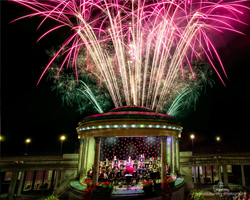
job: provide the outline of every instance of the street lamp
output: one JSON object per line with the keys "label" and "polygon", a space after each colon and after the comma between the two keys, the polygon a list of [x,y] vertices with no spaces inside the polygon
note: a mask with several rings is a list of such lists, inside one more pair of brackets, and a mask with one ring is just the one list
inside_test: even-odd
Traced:
{"label": "street lamp", "polygon": [[31,141],[31,139],[27,138],[25,141],[26,144],[25,153],[24,155],[29,155],[27,153],[28,145]]}
{"label": "street lamp", "polygon": [[220,143],[221,139],[218,135],[216,138],[216,140],[218,143],[218,152],[220,152]]}
{"label": "street lamp", "polygon": [[66,138],[63,134],[60,138],[61,142],[60,155],[61,156],[62,156],[62,152],[63,142]]}
{"label": "street lamp", "polygon": [[192,141],[192,155],[194,155],[194,144],[193,139],[194,141],[195,135],[193,134],[191,134],[190,137]]}

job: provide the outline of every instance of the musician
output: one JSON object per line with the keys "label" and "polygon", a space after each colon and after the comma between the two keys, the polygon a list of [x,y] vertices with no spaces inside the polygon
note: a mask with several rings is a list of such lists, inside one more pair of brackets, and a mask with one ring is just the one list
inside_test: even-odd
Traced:
{"label": "musician", "polygon": [[118,177],[118,168],[114,168],[114,173],[113,171],[114,177],[114,184],[117,185],[120,179],[120,177]]}
{"label": "musician", "polygon": [[110,160],[106,159],[106,164],[105,162],[107,168],[108,165],[109,167],[109,161]]}
{"label": "musician", "polygon": [[110,182],[113,183],[114,179],[114,172],[113,174],[112,170],[110,166],[108,169],[107,175]]}
{"label": "musician", "polygon": [[159,168],[157,168],[156,175],[156,179],[160,179],[161,176]]}
{"label": "musician", "polygon": [[88,175],[87,176],[92,179],[93,169],[91,166],[89,172],[88,170]]}
{"label": "musician", "polygon": [[103,168],[99,167],[99,172],[98,170],[99,176],[102,172],[102,169]]}
{"label": "musician", "polygon": [[108,178],[108,176],[105,169],[102,169],[102,172],[99,177],[100,179],[100,181],[106,181]]}
{"label": "musician", "polygon": [[139,160],[140,162],[144,162],[145,158],[144,154],[141,154]]}

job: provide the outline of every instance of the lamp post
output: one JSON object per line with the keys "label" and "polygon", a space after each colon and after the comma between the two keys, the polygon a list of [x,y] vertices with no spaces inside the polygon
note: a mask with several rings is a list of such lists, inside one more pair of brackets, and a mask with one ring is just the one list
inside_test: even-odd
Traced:
{"label": "lamp post", "polygon": [[193,143],[195,136],[194,134],[191,134],[190,137],[192,141],[192,155],[194,155],[194,141]]}
{"label": "lamp post", "polygon": [[61,156],[62,156],[62,152],[63,142],[66,138],[63,134],[60,138],[61,142],[60,155]]}
{"label": "lamp post", "polygon": [[24,155],[28,155],[27,151],[28,147],[28,145],[31,141],[28,137],[25,141],[26,144],[25,153]]}
{"label": "lamp post", "polygon": [[220,153],[220,143],[221,139],[218,135],[216,138],[216,140],[218,143],[218,153]]}

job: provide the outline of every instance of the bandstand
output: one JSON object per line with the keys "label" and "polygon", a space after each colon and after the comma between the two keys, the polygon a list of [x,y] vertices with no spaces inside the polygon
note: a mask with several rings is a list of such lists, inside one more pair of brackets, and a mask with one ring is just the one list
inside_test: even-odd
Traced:
{"label": "bandstand", "polygon": [[[115,108],[106,113],[98,114],[87,117],[82,120],[77,128],[78,138],[80,141],[80,147],[78,167],[77,175],[81,184],[84,184],[84,181],[87,177],[87,171],[94,165],[92,180],[94,185],[98,182],[99,173],[98,172],[100,163],[105,161],[105,165],[114,167],[113,159],[117,157],[121,154],[119,164],[126,165],[130,165],[128,158],[137,168],[146,166],[148,169],[153,164],[152,161],[155,163],[154,168],[160,169],[162,182],[166,179],[166,170],[170,165],[171,173],[177,175],[180,169],[179,152],[179,140],[181,137],[182,128],[177,120],[171,116],[163,114],[157,113],[150,109],[145,107],[135,106],[125,106],[123,107]],[[121,151],[119,144],[119,138],[145,138],[139,141],[141,148],[134,152],[132,159],[127,147]],[[110,149],[111,154],[103,154],[103,151],[100,152],[102,138],[115,138],[117,143],[112,145],[112,149]],[[148,152],[150,149],[145,147],[150,143],[145,144],[150,137],[156,138],[160,141],[156,146],[160,148],[160,152],[156,147],[151,150],[151,154]],[[106,143],[102,144],[103,149]],[[144,159],[140,160],[143,154]],[[100,153],[102,153],[101,159],[100,161]]]}

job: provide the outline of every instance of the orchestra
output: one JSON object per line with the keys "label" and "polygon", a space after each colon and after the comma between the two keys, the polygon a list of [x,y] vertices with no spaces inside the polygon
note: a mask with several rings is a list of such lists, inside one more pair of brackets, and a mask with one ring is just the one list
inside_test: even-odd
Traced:
{"label": "orchestra", "polygon": [[[134,160],[129,156],[127,160],[120,160],[115,157],[117,156],[114,156],[113,160],[110,160],[106,159],[104,163],[104,161],[100,161],[99,166],[99,176],[98,181],[101,182],[109,181],[113,185],[131,184],[133,184],[134,179],[137,185],[139,181],[144,181],[150,179],[154,181],[159,180],[160,180],[161,176],[161,167],[160,158],[155,159],[154,157],[145,160],[145,156],[143,154],[138,157],[140,158]],[[92,179],[93,170],[92,166],[87,173],[88,179]],[[171,168],[170,169],[170,164],[166,164],[166,173],[167,177],[169,176]]]}

